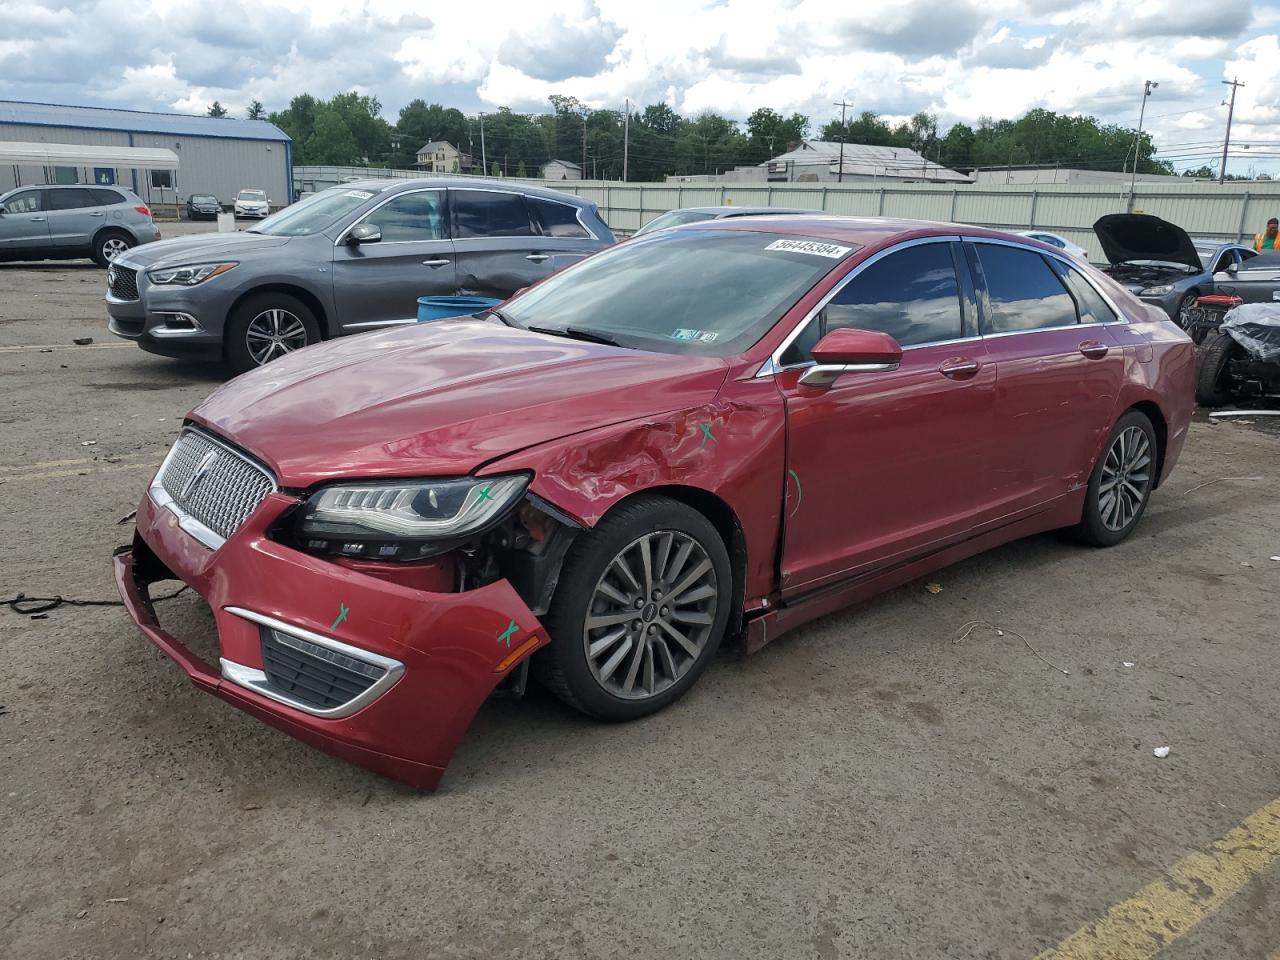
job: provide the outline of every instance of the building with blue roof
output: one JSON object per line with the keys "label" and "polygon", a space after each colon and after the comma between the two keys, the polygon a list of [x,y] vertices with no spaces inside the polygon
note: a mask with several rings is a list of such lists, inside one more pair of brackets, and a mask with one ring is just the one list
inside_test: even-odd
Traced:
{"label": "building with blue roof", "polygon": [[[93,159],[82,166],[0,162],[0,193],[16,186],[49,183],[118,183],[154,204],[182,204],[191,194],[210,194],[229,207],[236,193],[245,188],[266,190],[273,207],[287,205],[292,199],[292,143],[281,129],[266,121],[0,100],[0,157],[6,144],[64,144],[95,148]],[[175,169],[149,169],[130,166],[132,148],[169,149],[177,157]]]}

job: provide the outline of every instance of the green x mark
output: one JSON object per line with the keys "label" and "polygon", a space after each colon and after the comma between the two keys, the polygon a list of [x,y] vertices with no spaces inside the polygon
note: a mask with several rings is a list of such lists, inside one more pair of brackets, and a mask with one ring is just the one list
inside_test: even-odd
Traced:
{"label": "green x mark", "polygon": [[486,500],[494,500],[490,493],[490,486],[480,489],[478,502],[482,502]]}
{"label": "green x mark", "polygon": [[348,617],[349,609],[344,604],[340,602],[340,612],[329,629],[334,630]]}
{"label": "green x mark", "polygon": [[712,432],[710,423],[699,423],[703,435],[700,448],[704,447],[708,439],[715,441],[717,439]]}
{"label": "green x mark", "polygon": [[507,629],[497,637],[497,642],[505,642],[508,649],[510,648],[510,638],[520,631],[514,620],[510,620]]}

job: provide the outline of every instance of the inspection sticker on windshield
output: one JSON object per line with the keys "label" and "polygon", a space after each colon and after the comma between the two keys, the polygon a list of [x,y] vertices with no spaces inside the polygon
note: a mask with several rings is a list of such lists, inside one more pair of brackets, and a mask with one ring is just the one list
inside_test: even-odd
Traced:
{"label": "inspection sticker on windshield", "polygon": [[765,249],[802,253],[834,259],[840,259],[850,252],[852,248],[829,243],[805,240],[794,240],[786,239],[776,241],[768,245]]}
{"label": "inspection sticker on windshield", "polygon": [[710,342],[714,342],[718,337],[718,332],[712,331],[702,331],[694,329],[678,328],[671,335],[672,339],[685,341]]}
{"label": "inspection sticker on windshield", "polygon": [[373,196],[373,193],[359,190],[349,190],[344,193],[345,196],[360,199],[368,199]]}

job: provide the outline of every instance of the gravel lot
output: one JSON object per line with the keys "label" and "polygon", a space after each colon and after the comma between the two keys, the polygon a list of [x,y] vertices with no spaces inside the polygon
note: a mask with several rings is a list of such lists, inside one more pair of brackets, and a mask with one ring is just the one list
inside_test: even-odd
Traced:
{"label": "gravel lot", "polygon": [[[1043,535],[943,571],[937,595],[917,583],[798,631],[748,660],[726,652],[685,700],[660,715],[624,727],[593,724],[536,689],[522,701],[493,701],[482,710],[437,794],[418,794],[314,751],[199,692],[112,607],[63,607],[36,621],[0,608],[0,954],[25,960],[78,957],[534,957],[1027,958],[1051,948],[1280,796],[1276,587],[1280,580],[1277,435],[1256,425],[1197,423],[1181,464],[1130,542],[1098,552]],[[153,358],[106,332],[102,271],[89,264],[0,265],[0,543],[0,592],[111,599],[110,550],[132,536],[122,524],[189,409],[227,375],[220,368]],[[1233,895],[1160,954],[1160,958],[1270,958],[1280,945],[1280,865],[1263,857]],[[212,637],[208,611],[188,596],[160,607],[177,632]],[[957,627],[978,618],[1018,631],[1057,671],[1011,634],[982,629],[956,643]]]}

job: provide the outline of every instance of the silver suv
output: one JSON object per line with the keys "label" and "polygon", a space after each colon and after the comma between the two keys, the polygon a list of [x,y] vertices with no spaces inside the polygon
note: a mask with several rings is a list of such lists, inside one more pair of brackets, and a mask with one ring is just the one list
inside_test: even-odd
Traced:
{"label": "silver suv", "polygon": [[119,186],[46,185],[21,187],[0,195],[0,261],[91,258],[104,267],[117,256],[138,245],[160,240],[160,233],[146,204],[135,194]]}
{"label": "silver suv", "polygon": [[111,331],[151,352],[169,356],[228,360],[235,370],[244,371],[319,340],[390,325],[415,322],[419,296],[466,294],[501,299],[614,242],[594,203],[568,194],[498,180],[440,178],[360,181],[313,194],[244,232],[200,234],[166,240],[128,253],[110,266],[106,299]]}

